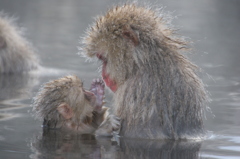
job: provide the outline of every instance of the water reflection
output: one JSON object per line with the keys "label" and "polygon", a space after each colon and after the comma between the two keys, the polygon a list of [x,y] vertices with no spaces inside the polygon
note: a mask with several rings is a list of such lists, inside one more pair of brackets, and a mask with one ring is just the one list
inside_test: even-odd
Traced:
{"label": "water reflection", "polygon": [[31,139],[30,144],[31,149],[34,153],[30,155],[30,158],[35,159],[43,159],[41,158],[48,159],[65,159],[70,158],[68,159],[81,158],[103,158],[104,145],[105,146],[110,147],[107,145],[111,145],[111,140],[110,138],[106,138],[102,140],[100,145],[94,135],[84,135],[72,134],[60,131],[61,130],[55,130],[43,129],[43,132],[41,136],[36,136]]}
{"label": "water reflection", "polygon": [[102,158],[107,159],[140,159],[138,158],[151,159],[157,158],[166,159],[199,159],[199,151],[201,146],[201,142],[193,141],[167,141],[145,140],[140,140],[128,139],[120,138],[120,142],[118,143],[110,138],[97,137],[90,135],[79,135],[66,133],[59,130],[55,130],[43,129],[42,135],[33,137],[30,141],[30,146],[33,153],[29,157],[33,159],[50,158],[58,159],[91,158],[98,159]]}
{"label": "water reflection", "polygon": [[28,73],[19,73],[17,74],[1,74],[0,79],[0,109],[8,108],[11,106],[16,106],[16,102],[17,100],[20,101],[24,99],[29,98],[31,95],[32,88],[37,84],[38,84],[38,78],[36,75]]}
{"label": "water reflection", "polygon": [[120,153],[121,158],[128,159],[140,159],[138,158],[151,159],[155,158],[164,159],[196,159],[200,158],[199,155],[199,151],[201,146],[201,142],[193,141],[156,141],[132,140],[122,139],[120,145],[121,149],[123,153]]}

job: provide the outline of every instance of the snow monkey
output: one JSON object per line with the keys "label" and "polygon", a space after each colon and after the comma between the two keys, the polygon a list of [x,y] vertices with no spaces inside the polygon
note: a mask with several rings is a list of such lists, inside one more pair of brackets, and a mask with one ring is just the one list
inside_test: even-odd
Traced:
{"label": "snow monkey", "polygon": [[38,59],[31,45],[22,35],[22,30],[15,25],[14,23],[14,19],[12,18],[7,17],[4,13],[0,12],[0,73],[17,73],[27,71],[29,71],[37,68],[39,63]]}
{"label": "snow monkey", "polygon": [[67,76],[62,78],[48,82],[42,87],[37,95],[34,100],[33,109],[39,117],[43,119],[43,127],[52,128],[61,128],[64,130],[71,130],[71,131],[83,134],[91,134],[95,133],[97,135],[110,136],[114,130],[118,129],[120,125],[120,122],[118,118],[108,113],[108,108],[103,106],[104,102],[103,100],[104,96],[104,88],[105,86],[103,81],[99,79],[93,80],[91,87],[89,91],[83,88],[83,84],[80,79],[76,76]]}
{"label": "snow monkey", "polygon": [[89,58],[97,57],[102,63],[102,77],[108,87],[114,92],[113,102],[114,114],[122,119],[120,134],[122,136],[133,138],[164,139],[186,139],[198,137],[203,137],[205,132],[203,123],[204,107],[208,100],[208,96],[202,82],[197,75],[199,68],[188,60],[182,53],[187,50],[188,45],[186,41],[175,36],[174,30],[170,28],[164,14],[160,14],[154,9],[133,3],[113,7],[104,15],[97,18],[95,23],[88,29],[87,34],[83,39],[82,55]]}

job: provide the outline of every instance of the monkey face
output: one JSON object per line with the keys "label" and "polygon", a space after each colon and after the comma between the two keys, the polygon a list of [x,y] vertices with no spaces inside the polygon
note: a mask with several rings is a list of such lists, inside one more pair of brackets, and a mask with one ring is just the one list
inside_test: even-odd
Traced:
{"label": "monkey face", "polygon": [[101,54],[100,54],[95,55],[99,58],[98,59],[102,61],[102,77],[106,85],[114,92],[117,90],[117,84],[115,80],[111,78],[109,73],[107,73],[107,67],[108,61],[107,63],[107,58],[106,58]]}
{"label": "monkey face", "polygon": [[44,119],[47,121],[60,121],[73,118],[77,120],[81,120],[87,116],[91,116],[94,108],[92,103],[94,103],[95,97],[93,93],[85,91],[82,81],[78,77],[74,76],[65,76],[65,77],[54,80],[47,83],[42,87],[35,98],[34,103],[34,109],[39,117]]}
{"label": "monkey face", "polygon": [[[66,98],[65,98],[66,100],[64,101],[67,109],[65,110],[70,109],[67,111],[62,111],[69,113],[71,117],[72,118],[77,122],[83,122],[87,116],[91,118],[93,114],[92,113],[96,104],[96,96],[90,91],[86,90],[83,86],[82,82],[80,80],[72,80],[72,86],[66,90],[66,95],[65,93]],[[62,113],[63,118],[66,114]],[[71,112],[73,112],[72,114],[71,116]]]}
{"label": "monkey face", "polygon": [[[108,37],[102,37],[101,33],[100,32],[98,37],[93,37],[95,38],[88,42],[90,42],[86,49],[87,50],[87,54],[93,57],[97,57],[102,63],[102,77],[106,85],[114,92],[116,92],[119,86],[121,86],[131,74],[134,67],[132,54],[134,47],[133,43],[128,43],[125,39],[126,36],[122,36],[117,39],[115,39],[116,44],[108,45],[113,42],[107,42],[109,41]],[[92,41],[96,41],[96,39],[103,39],[105,41],[97,41],[94,46],[90,43],[95,43]],[[117,46],[122,44],[122,47]],[[130,35],[125,32],[129,37]]]}
{"label": "monkey face", "polygon": [[101,112],[102,108],[104,95],[104,88],[105,86],[103,81],[99,79],[94,79],[89,90],[84,89],[83,86],[82,82],[76,77],[74,77],[68,76],[69,79],[73,79],[72,81],[72,87],[68,88],[67,95],[67,100],[64,102],[68,103],[70,111],[69,112],[74,111],[73,115],[75,116],[76,120],[83,121],[86,117],[90,117],[91,118],[93,114],[93,111]]}
{"label": "monkey face", "polygon": [[72,129],[76,128],[80,125],[87,122],[88,124],[91,123],[94,111],[98,112],[102,112],[102,105],[104,104],[103,100],[104,96],[104,82],[99,79],[93,80],[90,90],[85,89],[81,80],[76,76],[65,76],[65,77],[54,80],[47,83],[41,88],[38,94],[35,98],[34,105],[33,103],[34,108],[33,108],[36,113],[40,118],[44,119],[44,126],[51,128],[55,128],[68,127]]}

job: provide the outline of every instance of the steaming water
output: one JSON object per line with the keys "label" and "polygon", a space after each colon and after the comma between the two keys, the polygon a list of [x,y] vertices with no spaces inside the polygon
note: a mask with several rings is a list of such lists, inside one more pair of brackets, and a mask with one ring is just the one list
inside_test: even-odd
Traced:
{"label": "steaming water", "polygon": [[[95,138],[89,135],[79,136],[74,136],[67,134],[62,134],[57,131],[43,131],[41,127],[41,122],[37,120],[29,113],[31,109],[32,98],[36,93],[41,85],[47,81],[71,74],[75,74],[83,79],[85,87],[89,87],[92,79],[98,77],[97,64],[85,63],[81,57],[77,55],[77,47],[80,36],[84,34],[85,29],[93,22],[93,17],[100,13],[103,13],[106,9],[118,1],[102,0],[83,1],[73,0],[43,0],[39,1],[21,0],[16,1],[12,0],[0,0],[0,9],[19,18],[17,22],[23,27],[27,27],[26,36],[33,44],[37,49],[43,68],[39,71],[21,75],[1,75],[0,82],[0,158],[4,159],[25,158],[102,158],[162,158],[166,159],[173,158],[189,159],[200,158],[205,159],[209,158],[228,159],[236,159],[240,158],[240,65],[239,61],[240,57],[240,34],[239,30],[240,20],[240,2],[237,0],[212,0],[190,1],[192,0],[174,1],[165,0],[159,1],[152,1],[154,4],[166,6],[165,11],[170,11],[175,17],[173,24],[180,28],[180,33],[186,37],[190,37],[194,44],[193,54],[189,55],[193,62],[199,65],[203,70],[202,78],[208,87],[212,100],[210,106],[212,113],[206,112],[205,128],[209,131],[208,138],[203,141],[184,141],[180,142],[168,141],[157,141],[126,139],[122,139],[118,142],[112,140],[108,138]],[[111,106],[111,94],[107,93],[108,106]]]}

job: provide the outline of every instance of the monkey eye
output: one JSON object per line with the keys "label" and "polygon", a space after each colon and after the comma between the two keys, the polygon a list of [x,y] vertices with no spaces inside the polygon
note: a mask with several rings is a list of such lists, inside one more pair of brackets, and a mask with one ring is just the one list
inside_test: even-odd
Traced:
{"label": "monkey eye", "polygon": [[98,53],[96,55],[98,59],[104,62],[107,62],[107,58],[105,58],[102,54]]}

